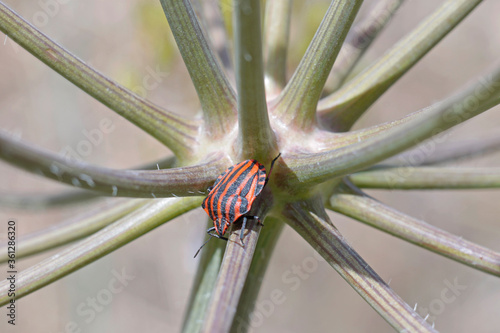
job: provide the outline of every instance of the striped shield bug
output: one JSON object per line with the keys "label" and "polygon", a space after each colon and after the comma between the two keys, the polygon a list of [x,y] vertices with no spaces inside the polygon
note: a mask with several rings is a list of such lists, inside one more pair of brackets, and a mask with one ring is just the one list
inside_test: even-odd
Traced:
{"label": "striped shield bug", "polygon": [[[281,156],[281,152],[271,163],[270,172],[266,175],[265,167],[260,163],[254,159],[241,162],[230,167],[219,176],[212,187],[208,189],[209,193],[202,203],[202,207],[214,222],[214,227],[208,228],[207,233],[211,236],[209,240],[213,237],[225,240],[229,240],[223,236],[231,225],[240,219],[242,220],[242,227],[240,233],[240,239],[243,243],[243,233],[245,229],[247,220],[252,219],[260,220],[258,216],[245,215],[251,210],[254,201],[267,184],[275,162]],[[204,245],[209,241],[207,240],[200,248],[195,255],[196,256]]]}

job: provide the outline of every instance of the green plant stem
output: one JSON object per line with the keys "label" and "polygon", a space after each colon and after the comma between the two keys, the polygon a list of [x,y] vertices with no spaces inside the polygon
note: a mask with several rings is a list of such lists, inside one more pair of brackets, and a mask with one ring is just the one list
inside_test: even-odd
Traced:
{"label": "green plant stem", "polygon": [[401,213],[389,207],[370,197],[350,194],[336,194],[331,197],[328,208],[381,230],[392,235],[476,269],[496,276],[500,276],[500,254],[442,230],[424,222]]}
{"label": "green plant stem", "polygon": [[78,203],[82,203],[82,202],[95,199],[99,197],[99,195],[89,191],[71,190],[69,191],[62,191],[59,193],[54,194],[36,193],[25,194],[5,193],[0,193],[0,206],[7,207],[10,209],[15,209],[28,211],[44,210],[50,207],[54,207]]}
{"label": "green plant stem", "polygon": [[269,100],[278,95],[282,90],[286,83],[286,69],[287,52],[289,41],[292,0],[275,0],[266,2],[266,10],[264,28],[264,32],[265,58],[266,62],[265,71],[265,80],[267,99]]}
{"label": "green plant stem", "polygon": [[483,0],[450,0],[445,3],[426,19],[412,32],[393,47],[381,58],[333,94],[321,100],[318,105],[318,115],[322,124],[331,130],[338,131],[347,131],[363,113],[393,84],[408,70],[415,64],[473,10]]}
{"label": "green plant stem", "polygon": [[255,305],[259,292],[261,286],[264,280],[264,276],[273,253],[275,246],[284,227],[284,223],[279,219],[271,217],[266,217],[265,226],[259,238],[255,252],[258,256],[252,261],[236,312],[236,316],[230,331],[240,333],[246,332],[251,327],[250,320],[250,314],[254,311]]}
{"label": "green plant stem", "polygon": [[13,40],[48,66],[87,93],[157,139],[168,147],[177,155],[189,156],[197,145],[196,136],[199,125],[171,112],[161,109],[150,102],[139,97],[125,88],[114,82],[87,65],[36,29],[0,1],[0,29]]}
{"label": "green plant stem", "polygon": [[238,122],[239,136],[236,154],[243,158],[255,158],[262,161],[270,160],[269,151],[271,155],[277,152],[274,135],[268,117],[264,83],[261,32],[261,19],[260,0],[234,0],[233,22],[234,28],[236,81],[238,94]]}
{"label": "green plant stem", "polygon": [[[92,192],[84,190],[69,190],[54,194],[38,193],[40,194],[28,194],[0,193],[0,206],[5,206],[11,209],[34,210],[41,210],[53,207],[78,203],[99,198],[100,196],[98,192]],[[143,170],[153,169],[157,170],[171,168],[178,162],[174,155],[145,165],[140,166],[134,169]]]}
{"label": "green plant stem", "polygon": [[291,126],[307,131],[312,130],[316,125],[316,107],[329,73],[340,50],[343,42],[361,4],[363,0],[340,0],[332,1],[315,35],[295,72],[278,99],[275,109],[287,126]]}
{"label": "green plant stem", "polygon": [[500,168],[492,168],[438,167],[398,167],[381,170],[375,170],[356,173],[351,175],[350,179],[356,186],[364,188],[395,189],[407,190],[416,189],[466,189],[489,188],[500,188]]}
{"label": "green plant stem", "polygon": [[373,168],[384,168],[401,167],[444,164],[461,160],[483,156],[500,150],[500,135],[496,132],[478,138],[449,143],[439,142],[425,141],[411,150],[402,153],[382,162],[381,164]]}
{"label": "green plant stem", "polygon": [[[115,199],[113,203],[99,206],[91,211],[54,226],[29,234],[21,236],[18,241],[21,245],[16,251],[16,258],[19,259],[35,254],[39,254],[57,247],[62,246],[83,238],[92,234],[121,218],[142,206],[148,201],[144,200]],[[0,263],[8,261],[8,245],[6,241],[0,243]]]}
{"label": "green plant stem", "polygon": [[[201,29],[207,32],[208,36],[206,39],[210,49],[217,55],[221,65],[229,81],[234,78],[234,72],[232,56],[229,51],[229,43],[230,39],[226,30],[223,14],[220,10],[218,0],[195,0],[191,2],[199,19],[200,18]],[[235,110],[236,108],[236,97],[235,100]]]}
{"label": "green plant stem", "polygon": [[0,132],[0,158],[8,162],[33,173],[80,188],[97,191],[107,195],[117,196],[153,198],[183,196],[198,196],[205,193],[206,189],[213,183],[222,170],[227,167],[228,161],[219,153],[208,162],[194,166],[151,171],[141,170],[119,170],[97,167],[83,162],[70,160],[53,153],[43,151],[11,138],[4,133]]}
{"label": "green plant stem", "polygon": [[[18,274],[16,282],[16,299],[23,297],[93,262],[137,238],[168,221],[200,205],[203,198],[172,198],[155,201],[140,208],[123,218],[70,247],[53,256],[42,261]],[[0,306],[7,304],[10,299],[9,295],[10,281],[4,280],[0,282]]]}
{"label": "green plant stem", "polygon": [[201,332],[228,332],[235,317],[238,304],[249,270],[255,250],[261,227],[254,219],[250,219],[247,223],[247,227],[244,238],[244,245],[241,243],[239,230],[233,231],[229,238],[217,281],[213,291]]}
{"label": "green plant stem", "polygon": [[[191,291],[189,303],[185,316],[182,331],[185,333],[196,333],[200,332],[203,326],[205,316],[217,279],[220,267],[223,259],[226,243],[221,240],[213,239],[204,246],[201,252],[201,257]],[[213,227],[213,222],[208,218],[207,228]]]}
{"label": "green plant stem", "polygon": [[327,80],[323,93],[331,93],[340,87],[368,48],[387,24],[400,6],[404,0],[383,0],[376,3],[366,16],[351,28],[341,49],[337,59]]}
{"label": "green plant stem", "polygon": [[394,328],[401,332],[437,332],[423,319],[391,289],[361,257],[350,246],[336,228],[332,225],[324,211],[310,210],[307,203],[293,203],[286,206],[283,213],[288,219],[288,224],[308,242],[349,284],[358,294]]}
{"label": "green plant stem", "polygon": [[209,133],[216,138],[221,137],[234,127],[236,120],[236,99],[235,94],[211,49],[189,0],[176,1],[172,0],[160,0],[162,6],[179,49],[190,75],[199,97],[203,112],[206,127],[210,129]]}
{"label": "green plant stem", "polygon": [[[284,161],[297,177],[289,180],[287,185],[292,187],[307,184],[320,183],[334,177],[343,176],[366,168],[434,136],[437,143],[442,141],[446,137],[446,133],[438,136],[438,134],[467,120],[483,112],[500,103],[500,66],[488,75],[481,77],[454,95],[423,110],[414,115],[407,116],[408,121],[403,121],[398,124],[358,142],[342,148],[336,148],[320,153],[305,155],[286,155]],[[388,127],[384,123],[381,128]]]}

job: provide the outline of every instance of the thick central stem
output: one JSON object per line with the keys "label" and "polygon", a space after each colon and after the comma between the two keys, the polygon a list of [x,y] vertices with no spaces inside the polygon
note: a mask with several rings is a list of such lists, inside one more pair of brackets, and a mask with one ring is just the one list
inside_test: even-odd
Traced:
{"label": "thick central stem", "polygon": [[236,77],[238,97],[239,143],[236,154],[244,158],[256,158],[260,160],[266,160],[274,144],[274,137],[268,117],[264,82],[261,35],[261,19],[260,0],[235,0],[233,18],[234,30]]}

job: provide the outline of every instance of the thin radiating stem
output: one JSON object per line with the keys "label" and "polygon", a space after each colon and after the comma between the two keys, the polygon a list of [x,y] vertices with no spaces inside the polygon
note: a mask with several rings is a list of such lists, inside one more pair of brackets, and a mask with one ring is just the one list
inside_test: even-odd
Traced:
{"label": "thin radiating stem", "polygon": [[[152,202],[137,210],[80,242],[48,258],[17,274],[16,279],[16,299],[23,297],[91,263],[137,238],[168,221],[200,205],[202,198],[170,198]],[[10,299],[9,293],[10,281],[4,280],[0,282],[0,306],[7,304]]]}
{"label": "thin radiating stem", "polygon": [[476,269],[496,276],[500,276],[500,253],[488,249],[438,228],[393,209],[374,199],[367,196],[350,194],[336,194],[331,197],[329,203],[328,208],[372,226],[392,235]]}
{"label": "thin radiating stem", "polygon": [[319,27],[297,69],[276,102],[275,109],[285,124],[308,131],[316,127],[316,107],[329,73],[338,54],[344,40],[363,0],[340,0],[332,1]]}
{"label": "thin radiating stem", "polygon": [[404,0],[383,0],[376,3],[366,16],[360,22],[356,23],[349,32],[325,85],[324,93],[330,93],[334,91],[343,84],[344,81],[364,54],[379,34],[386,26],[399,7],[400,7]]}
{"label": "thin radiating stem", "polygon": [[395,189],[409,190],[422,189],[466,189],[489,188],[500,188],[500,168],[476,168],[454,167],[396,167],[380,170],[374,170],[361,172],[351,175],[350,179],[356,186],[364,188]]}
{"label": "thin radiating stem", "polygon": [[199,125],[171,112],[161,109],[150,102],[141,98],[98,72],[67,51],[31,25],[5,5],[0,2],[0,29],[13,40],[47,65],[81,89],[154,137],[171,149],[174,153],[189,156],[197,145],[196,136]]}
{"label": "thin radiating stem", "polygon": [[287,205],[283,213],[288,217],[288,224],[293,228],[338,272],[355,291],[395,329],[402,332],[436,332],[433,327],[423,319],[391,289],[369,265],[359,255],[347,242],[343,235],[332,225],[324,211],[319,211],[311,205],[297,203]]}
{"label": "thin radiating stem", "polygon": [[228,332],[234,319],[239,301],[252,260],[261,228],[255,220],[251,219],[247,224],[247,228],[248,232],[245,233],[244,244],[240,242],[239,230],[230,235],[216,284],[215,284],[204,322],[201,332]]}
{"label": "thin radiating stem", "polygon": [[[35,194],[12,194],[14,193],[4,194],[0,193],[0,206],[4,206],[15,209],[30,210],[42,210],[52,207],[80,203],[98,198],[102,196],[97,192],[93,192],[84,190],[67,190],[54,194],[43,193]],[[177,162],[176,156],[169,156],[169,157],[150,163],[136,167],[137,170],[156,170],[172,168]]]}
{"label": "thin radiating stem", "polygon": [[96,191],[113,196],[144,197],[148,198],[184,196],[198,196],[203,194],[229,162],[219,154],[206,163],[194,166],[161,170],[126,170],[97,167],[83,162],[71,160],[13,139],[0,131],[0,158],[8,162],[33,173],[80,188]]}
{"label": "thin radiating stem", "polygon": [[[210,302],[211,296],[214,290],[226,245],[223,240],[211,239],[202,249],[200,255],[201,257],[194,280],[188,305],[184,320],[182,332],[186,333],[199,333],[204,325],[204,320],[207,309]],[[208,219],[207,229],[214,225],[212,220]]]}
{"label": "thin radiating stem", "polygon": [[375,63],[351,80],[344,86],[331,95],[321,100],[318,105],[318,115],[323,126],[335,131],[347,131],[371,105],[409,69],[414,65],[474,9],[482,0],[450,0],[445,3],[426,19],[420,23],[418,27],[399,42]]}
{"label": "thin radiating stem", "polygon": [[265,77],[266,91],[268,100],[279,94],[286,83],[286,64],[290,30],[291,12],[292,4],[292,0],[275,0],[266,2],[266,9],[264,29],[265,58],[266,62],[265,73]]}
{"label": "thin radiating stem", "polygon": [[274,249],[284,226],[283,222],[275,218],[267,217],[264,229],[259,238],[255,252],[258,256],[252,262],[236,312],[236,317],[231,328],[231,332],[247,332],[251,327],[251,314],[253,313],[258,296],[260,288],[264,280],[264,276],[271,258]]}
{"label": "thin radiating stem", "polygon": [[[500,66],[490,73],[470,84],[454,95],[425,109],[413,115],[408,116],[406,120],[357,142],[341,148],[334,148],[325,152],[307,155],[285,155],[285,162],[289,168],[293,170],[296,178],[289,181],[289,186],[310,183],[319,183],[335,177],[342,176],[361,170],[416,145],[421,142],[432,137],[438,142],[442,139],[438,134],[471,118],[483,112],[500,103]],[[388,124],[382,124],[380,128],[385,128]],[[373,128],[371,132],[377,132]]]}
{"label": "thin radiating stem", "polygon": [[483,156],[489,154],[494,153],[500,150],[500,135],[496,132],[479,138],[450,143],[445,143],[446,139],[434,142],[432,140],[423,143],[410,150],[395,156],[389,159],[384,161],[379,165],[374,168],[405,167],[427,165],[434,165],[455,162],[462,160]]}
{"label": "thin radiating stem", "polygon": [[205,124],[210,129],[209,133],[220,138],[234,127],[236,120],[236,99],[235,94],[211,49],[189,0],[176,1],[172,0],[160,0],[175,39],[199,97],[204,114]]}
{"label": "thin radiating stem", "polygon": [[[18,241],[22,245],[16,251],[16,258],[19,259],[30,255],[42,253],[60,246],[65,245],[90,235],[123,217],[143,205],[148,201],[144,200],[114,199],[119,201],[114,203],[99,206],[84,214],[45,229],[29,234],[21,236]],[[0,262],[5,262],[9,259],[7,255],[8,246],[7,242],[0,242]]]}

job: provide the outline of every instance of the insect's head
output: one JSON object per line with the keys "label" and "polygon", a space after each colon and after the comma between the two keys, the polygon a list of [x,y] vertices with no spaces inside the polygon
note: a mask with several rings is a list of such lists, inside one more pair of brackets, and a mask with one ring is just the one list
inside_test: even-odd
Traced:
{"label": "insect's head", "polygon": [[[229,224],[227,223],[226,222],[226,218],[222,217],[221,218],[217,218],[214,222],[214,228],[210,228],[208,231],[210,238],[199,248],[194,257],[195,258],[203,247],[213,238],[217,238],[228,241],[227,237],[223,237],[223,236],[227,229]],[[212,232],[215,230],[215,233]]]}
{"label": "insect's head", "polygon": [[221,237],[224,235],[227,230],[228,226],[228,225],[227,221],[225,217],[219,217],[214,221],[214,225],[216,233]]}

